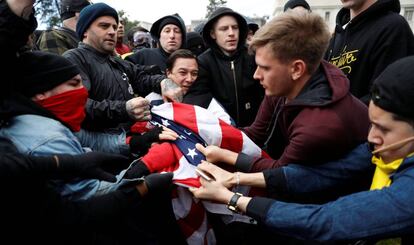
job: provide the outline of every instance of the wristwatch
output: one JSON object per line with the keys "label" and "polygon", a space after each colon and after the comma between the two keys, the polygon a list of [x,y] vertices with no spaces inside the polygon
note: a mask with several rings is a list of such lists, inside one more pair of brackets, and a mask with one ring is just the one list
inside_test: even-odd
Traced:
{"label": "wristwatch", "polygon": [[237,193],[237,191],[231,198],[227,205],[227,207],[230,211],[238,213],[240,212],[238,207],[237,206],[237,202],[240,197],[243,196],[241,193]]}

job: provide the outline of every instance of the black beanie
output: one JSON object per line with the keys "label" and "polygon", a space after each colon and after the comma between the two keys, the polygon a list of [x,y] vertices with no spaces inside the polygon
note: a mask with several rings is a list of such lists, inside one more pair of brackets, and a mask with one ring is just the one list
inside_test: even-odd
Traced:
{"label": "black beanie", "polygon": [[62,20],[65,20],[69,18],[74,17],[76,12],[81,12],[82,9],[87,6],[91,4],[88,0],[62,0],[60,4],[60,15]]}
{"label": "black beanie", "polygon": [[69,80],[80,73],[80,71],[76,65],[71,63],[69,60],[59,55],[53,53],[37,51],[23,53],[18,60],[22,78],[22,82],[19,86],[19,90],[26,96],[31,97],[39,93],[42,93],[52,89],[57,86]]}
{"label": "black beanie", "polygon": [[115,19],[118,24],[119,22],[118,14],[115,9],[104,3],[95,3],[97,4],[93,4],[86,7],[80,12],[79,19],[76,26],[76,32],[80,40],[83,40],[83,35],[92,23],[93,21],[102,16],[111,16]]}
{"label": "black beanie", "polygon": [[177,19],[170,17],[166,17],[168,18],[163,19],[160,23],[158,30],[158,35],[159,37],[161,32],[163,28],[163,27],[169,24],[171,24],[175,25],[181,29],[182,29],[181,25]]}
{"label": "black beanie", "polygon": [[371,98],[374,104],[383,109],[394,114],[411,119],[414,119],[414,111],[413,107],[414,103],[414,56],[408,56],[410,57],[403,58],[389,65],[378,77],[374,82],[371,91]]}
{"label": "black beanie", "polygon": [[182,35],[183,39],[183,43],[184,43],[186,36],[186,32],[184,22],[181,17],[177,14],[173,14],[175,15],[171,15],[165,16],[156,21],[152,26],[150,30],[151,35],[157,40],[159,40],[161,31],[164,26],[168,24],[173,24],[180,28]]}
{"label": "black beanie", "polygon": [[288,10],[288,9],[292,9],[298,6],[301,6],[310,11],[311,9],[309,5],[306,1],[307,0],[289,0],[284,6],[284,12]]}

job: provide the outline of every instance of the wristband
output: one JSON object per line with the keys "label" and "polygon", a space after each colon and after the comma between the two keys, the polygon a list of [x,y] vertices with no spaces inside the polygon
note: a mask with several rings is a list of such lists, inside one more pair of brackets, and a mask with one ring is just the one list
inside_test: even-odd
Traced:
{"label": "wristband", "polygon": [[239,186],[240,184],[240,172],[236,172],[235,174],[236,180],[236,186]]}
{"label": "wristband", "polygon": [[227,208],[231,211],[237,213],[239,213],[240,212],[237,206],[237,202],[240,197],[243,196],[241,193],[237,193],[237,191],[231,198],[227,205]]}

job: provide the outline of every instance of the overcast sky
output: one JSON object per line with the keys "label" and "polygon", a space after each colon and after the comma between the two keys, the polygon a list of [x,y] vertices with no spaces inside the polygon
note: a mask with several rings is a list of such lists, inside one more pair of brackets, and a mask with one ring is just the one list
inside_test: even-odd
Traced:
{"label": "overcast sky", "polygon": [[[204,19],[206,12],[206,8],[209,2],[208,0],[143,0],[145,1],[137,0],[94,0],[93,3],[104,2],[118,10],[124,10],[127,14],[129,19],[133,20],[144,21],[152,23],[158,19],[166,15],[177,13],[184,19],[186,25],[190,25],[192,19]],[[250,17],[257,16],[271,16],[274,8],[275,0],[227,0],[226,6],[231,8],[239,13]]]}

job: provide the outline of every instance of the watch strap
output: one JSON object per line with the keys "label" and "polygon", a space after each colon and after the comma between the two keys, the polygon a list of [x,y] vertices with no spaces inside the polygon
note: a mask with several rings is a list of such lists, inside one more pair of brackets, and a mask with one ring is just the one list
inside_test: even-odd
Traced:
{"label": "watch strap", "polygon": [[239,210],[237,206],[237,202],[240,197],[243,196],[241,193],[234,193],[234,194],[231,198],[227,205],[227,208],[233,212],[239,213]]}

